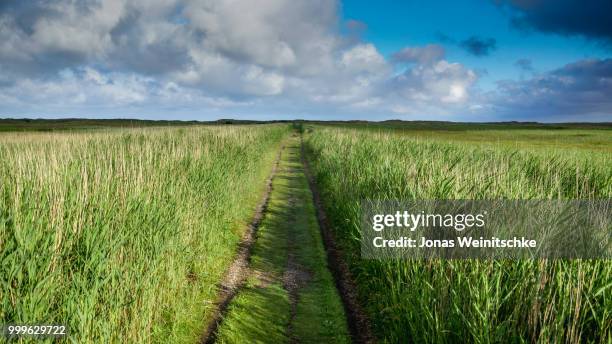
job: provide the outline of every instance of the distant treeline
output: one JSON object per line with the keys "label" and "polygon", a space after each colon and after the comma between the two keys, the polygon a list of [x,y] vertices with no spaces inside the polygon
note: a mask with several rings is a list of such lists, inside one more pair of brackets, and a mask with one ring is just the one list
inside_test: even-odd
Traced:
{"label": "distant treeline", "polygon": [[[31,119],[23,118],[19,119],[5,118],[0,118],[0,131],[51,131],[56,130],[79,129],[118,128],[141,127],[164,126],[212,125],[243,124],[259,124],[270,123],[270,121],[257,121],[226,119],[221,119],[214,121],[192,121],[170,120],[149,120],[127,119],[85,119],[76,118],[54,119]],[[290,121],[282,121],[289,123]]]}
{"label": "distant treeline", "polygon": [[590,123],[586,122],[582,123],[550,123],[528,122],[518,122],[514,121],[502,122],[459,122],[437,121],[413,121],[391,120],[376,122],[355,120],[353,121],[335,121],[319,122],[329,125],[338,125],[347,126],[379,128],[417,130],[453,130],[457,131],[468,130],[476,130],[480,129],[484,130],[539,129],[612,129],[612,122]]}
{"label": "distant treeline", "polygon": [[314,121],[298,119],[294,120],[278,120],[266,121],[231,119],[221,119],[213,121],[151,120],[127,119],[86,119],[76,118],[54,119],[31,119],[23,118],[19,119],[5,118],[0,118],[0,131],[47,131],[73,129],[122,128],[131,127],[172,126],[205,125],[233,125],[279,123],[295,123],[318,124],[363,127],[421,130],[451,130],[502,129],[612,129],[612,122],[602,123],[549,123],[527,122],[499,122],[477,123],[434,121],[413,121],[391,120],[377,122],[357,120],[343,121]]}

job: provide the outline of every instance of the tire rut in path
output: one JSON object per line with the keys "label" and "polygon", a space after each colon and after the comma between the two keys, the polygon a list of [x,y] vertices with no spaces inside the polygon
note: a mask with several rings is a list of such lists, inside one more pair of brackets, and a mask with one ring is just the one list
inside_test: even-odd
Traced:
{"label": "tire rut in path", "polygon": [[216,307],[204,333],[201,338],[200,343],[205,344],[210,344],[215,343],[216,339],[217,331],[220,325],[229,305],[237,294],[240,288],[245,282],[249,273],[249,262],[253,245],[256,239],[257,230],[263,218],[270,199],[272,188],[272,182],[277,172],[283,150],[285,147],[283,144],[276,158],[271,172],[266,181],[265,189],[263,197],[256,209],[253,217],[246,229],[238,245],[236,256],[221,281],[219,294],[215,303]]}
{"label": "tire rut in path", "polygon": [[305,155],[303,137],[301,134],[300,139],[301,158],[305,173],[312,195],[318,221],[327,255],[328,264],[333,276],[344,307],[347,320],[353,343],[374,343],[376,342],[371,329],[370,321],[358,301],[356,285],[351,275],[348,265],[344,262],[341,251],[337,246],[325,212],[323,208],[323,204],[308,162]]}
{"label": "tire rut in path", "polygon": [[[293,329],[293,323],[297,314],[297,307],[299,300],[299,291],[309,282],[312,277],[312,273],[303,267],[297,260],[295,251],[296,251],[295,235],[289,235],[287,239],[287,248],[288,252],[287,259],[287,265],[283,277],[283,286],[289,295],[290,307],[290,319],[287,328],[287,335],[291,343],[299,343],[299,338],[296,338]],[[293,208],[296,202],[295,198],[291,197],[288,201],[290,208]]]}

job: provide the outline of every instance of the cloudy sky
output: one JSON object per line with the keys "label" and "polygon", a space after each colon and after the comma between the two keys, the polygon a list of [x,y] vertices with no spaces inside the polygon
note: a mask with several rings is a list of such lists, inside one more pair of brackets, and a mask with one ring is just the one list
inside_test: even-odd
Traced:
{"label": "cloudy sky", "polygon": [[207,119],[228,118],[263,119],[307,118],[312,119],[381,119],[477,121],[612,121],[612,2],[608,0],[464,0],[458,1],[322,0],[0,0],[0,117],[113,117],[163,119]]}

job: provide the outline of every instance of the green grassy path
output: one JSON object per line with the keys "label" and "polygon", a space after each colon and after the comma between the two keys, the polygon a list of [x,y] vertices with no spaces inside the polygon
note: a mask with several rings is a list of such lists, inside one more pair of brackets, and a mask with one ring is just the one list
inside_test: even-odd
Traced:
{"label": "green grassy path", "polygon": [[273,181],[269,204],[257,234],[257,239],[254,245],[247,282],[232,301],[217,333],[217,343],[325,343],[329,342],[344,343],[350,340],[343,307],[330,272],[327,267],[326,255],[319,230],[311,194],[300,158],[301,154],[299,136],[293,136],[283,152],[277,173]]}

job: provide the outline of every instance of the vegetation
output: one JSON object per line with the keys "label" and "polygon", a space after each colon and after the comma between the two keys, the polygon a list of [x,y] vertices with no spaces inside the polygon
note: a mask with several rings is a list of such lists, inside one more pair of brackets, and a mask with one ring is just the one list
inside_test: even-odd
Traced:
{"label": "vegetation", "polygon": [[350,128],[398,135],[402,137],[408,136],[429,141],[445,141],[451,143],[469,143],[487,146],[501,146],[514,149],[531,149],[538,148],[555,149],[560,148],[576,150],[585,150],[591,152],[603,152],[612,153],[612,123],[570,123],[552,124],[530,123],[464,123],[442,122],[422,122],[384,121],[386,122],[342,123],[331,123],[331,125],[341,128]]}
{"label": "vegetation", "polygon": [[314,343],[346,343],[350,342],[344,311],[326,262],[326,255],[319,230],[312,198],[302,165],[299,140],[294,136],[283,152],[277,175],[273,181],[273,188],[268,209],[259,229],[251,260],[251,271],[246,286],[241,289],[231,305],[219,331],[219,343],[282,343],[291,342]]}
{"label": "vegetation", "polygon": [[[377,335],[382,342],[543,342],[610,342],[612,338],[612,264],[605,260],[583,260],[463,261],[433,260],[429,261],[365,260],[360,259],[360,199],[591,199],[612,197],[612,155],[605,145],[612,139],[609,131],[572,130],[549,133],[530,130],[514,131],[514,139],[506,138],[508,142],[498,142],[499,131],[483,131],[479,135],[488,138],[488,142],[474,143],[471,131],[458,130],[451,136],[446,131],[433,135],[414,135],[399,128],[352,129],[316,126],[307,128],[305,137],[309,159],[336,237],[358,285],[358,295],[370,316]],[[593,150],[575,146],[576,133],[590,137],[587,143]]]}
{"label": "vegetation", "polygon": [[[211,125],[183,125],[203,123],[72,120],[0,120],[0,137],[0,323],[67,323],[72,342],[196,342],[215,311],[219,283],[235,255],[240,238],[255,209],[281,145],[286,144],[269,203],[254,243],[247,281],[230,304],[215,336],[219,342],[285,342],[299,339],[315,342],[345,342],[349,340],[345,315],[326,263],[310,192],[302,169],[297,136],[287,139],[291,130],[289,123],[245,126],[234,120],[223,120]],[[371,319],[373,330],[381,342],[594,342],[612,342],[612,264],[606,260],[432,260],[428,261],[366,260],[360,258],[360,199],[608,199],[612,197],[612,132],[609,124],[469,124],[436,122],[320,123],[297,121],[292,124],[294,135],[303,135],[306,153],[335,237],[356,282],[358,299]]]}
{"label": "vegetation", "polygon": [[67,323],[73,342],[197,342],[217,291],[215,286],[231,261],[241,234],[259,199],[281,141],[289,131],[288,125],[132,129],[51,133],[4,133],[0,138],[0,323]]}
{"label": "vegetation", "polygon": [[[209,122],[195,121],[167,120],[150,120],[128,119],[89,119],[73,118],[51,119],[4,119],[0,118],[0,132],[19,131],[47,131],[70,130],[104,129],[107,128],[133,128],[156,127],[170,127],[200,125],[256,124],[273,123],[268,122],[245,120],[223,119]],[[280,123],[285,121],[274,121]]]}

